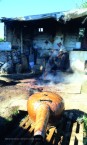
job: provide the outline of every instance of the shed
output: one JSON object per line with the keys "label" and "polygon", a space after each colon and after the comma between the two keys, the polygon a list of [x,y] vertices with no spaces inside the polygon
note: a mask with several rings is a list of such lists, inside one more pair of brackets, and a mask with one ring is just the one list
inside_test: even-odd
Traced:
{"label": "shed", "polygon": [[[57,12],[45,14],[36,15],[32,15],[23,17],[9,18],[2,17],[0,22],[4,22],[4,38],[5,42],[9,42],[11,45],[11,49],[5,50],[0,49],[0,61],[4,61],[5,62],[11,60],[15,66],[22,61],[23,65],[23,69],[25,67],[24,71],[28,70],[30,64],[31,65],[45,65],[46,62],[48,58],[54,49],[57,51],[64,46],[67,51],[69,52],[70,56],[70,64],[73,69],[79,69],[81,70],[79,71],[84,71],[84,65],[87,59],[87,8],[83,8],[85,9],[77,9],[69,11]],[[24,62],[25,62],[27,63],[23,63]]]}

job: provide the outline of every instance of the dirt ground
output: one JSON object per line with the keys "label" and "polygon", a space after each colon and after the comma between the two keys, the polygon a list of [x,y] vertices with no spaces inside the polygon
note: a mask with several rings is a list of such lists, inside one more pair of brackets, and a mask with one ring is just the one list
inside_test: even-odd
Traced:
{"label": "dirt ground", "polygon": [[[79,80],[80,81],[75,81],[67,83],[62,82],[54,83],[46,83],[48,82],[43,83],[42,84],[40,80],[38,84],[38,78],[40,77],[32,77],[32,78],[27,75],[27,77],[23,76],[22,77],[2,76],[0,78],[0,116],[4,118],[9,118],[14,112],[14,107],[18,107],[19,110],[26,110],[27,112],[27,100],[33,89],[33,92],[42,91],[49,91],[54,92],[59,94],[63,97],[65,104],[65,110],[78,110],[84,113],[87,113],[87,76],[85,75],[80,75],[80,78],[84,78],[83,81]],[[70,77],[69,75],[68,79]]]}

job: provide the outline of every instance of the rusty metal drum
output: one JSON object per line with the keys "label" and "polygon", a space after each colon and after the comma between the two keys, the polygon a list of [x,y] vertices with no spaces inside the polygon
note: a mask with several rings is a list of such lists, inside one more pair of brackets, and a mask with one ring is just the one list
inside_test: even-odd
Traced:
{"label": "rusty metal drum", "polygon": [[55,93],[51,92],[40,92],[36,93],[30,96],[27,103],[27,108],[29,116],[35,123],[36,124],[34,132],[34,135],[41,135],[43,137],[45,136],[45,132],[47,125],[48,122],[54,118],[59,118],[64,110],[64,103],[63,98],[59,95]]}

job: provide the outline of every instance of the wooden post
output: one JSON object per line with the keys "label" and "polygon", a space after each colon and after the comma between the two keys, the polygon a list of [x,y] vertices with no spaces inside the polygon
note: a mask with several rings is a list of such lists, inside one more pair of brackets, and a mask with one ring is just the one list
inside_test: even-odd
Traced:
{"label": "wooden post", "polygon": [[22,29],[22,25],[21,27],[21,31],[20,35],[21,43],[21,55],[23,52],[23,36]]}
{"label": "wooden post", "polygon": [[4,24],[4,40],[7,41],[7,27],[5,23]]}

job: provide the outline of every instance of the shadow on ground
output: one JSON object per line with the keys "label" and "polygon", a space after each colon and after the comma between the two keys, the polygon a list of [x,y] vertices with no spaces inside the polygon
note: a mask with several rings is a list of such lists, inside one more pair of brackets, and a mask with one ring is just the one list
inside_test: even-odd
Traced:
{"label": "shadow on ground", "polygon": [[7,86],[13,86],[19,83],[20,82],[10,81],[9,82],[2,80],[0,80],[0,87]]}
{"label": "shadow on ground", "polygon": [[[45,144],[43,145],[47,144],[49,145],[49,143],[45,141],[43,142],[42,138],[40,138],[40,137],[36,139],[37,138],[33,138],[33,133],[34,133],[32,129],[31,135],[28,131],[30,127],[29,127],[26,129],[23,128],[19,126],[20,123],[23,118],[27,116],[27,112],[23,111],[20,111],[19,114],[18,114],[15,116],[13,116],[13,120],[9,122],[9,121],[4,118],[0,117],[0,144],[3,145],[16,145],[14,144],[20,145],[24,145],[22,144],[29,145],[27,144],[32,145],[40,145],[41,143],[41,145]],[[58,135],[59,134],[63,135],[62,136],[66,133],[65,131],[65,127],[66,121],[70,120],[70,118],[68,118],[69,114],[72,113],[73,113],[72,123],[76,121],[78,117],[81,117],[79,116],[84,115],[84,112],[83,112],[79,110],[66,110],[65,113],[67,113],[67,117],[65,117],[64,115],[64,121],[60,123],[65,123],[61,126],[63,126],[62,130],[63,129],[62,133],[60,133],[58,129],[58,133],[56,136],[55,134],[56,140],[55,145],[58,144]],[[53,137],[50,142],[50,145],[52,145],[53,139]],[[64,145],[63,143],[62,145]]]}
{"label": "shadow on ground", "polygon": [[28,79],[33,77],[37,77],[41,75],[43,73],[39,73],[37,74],[32,72],[30,73],[25,73],[21,74],[23,73],[19,74],[5,74],[5,75],[3,74],[0,76],[8,79],[17,80]]}

